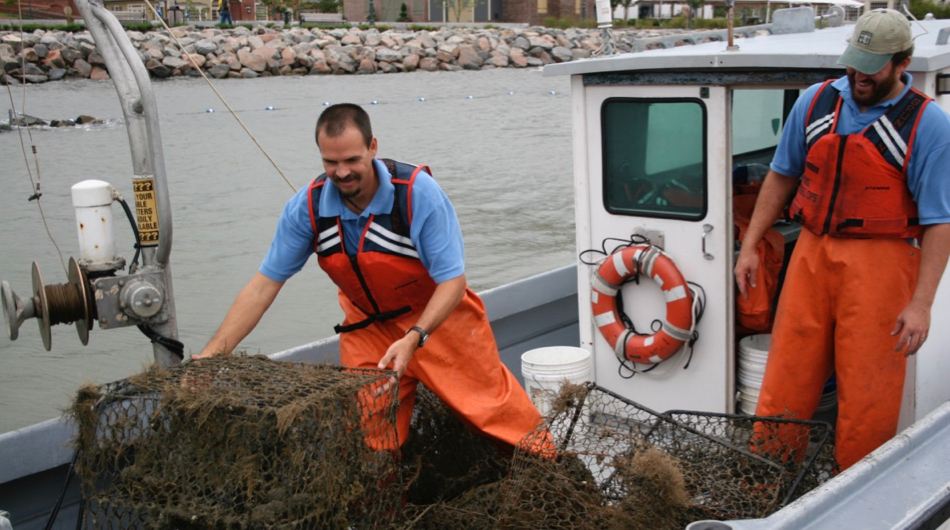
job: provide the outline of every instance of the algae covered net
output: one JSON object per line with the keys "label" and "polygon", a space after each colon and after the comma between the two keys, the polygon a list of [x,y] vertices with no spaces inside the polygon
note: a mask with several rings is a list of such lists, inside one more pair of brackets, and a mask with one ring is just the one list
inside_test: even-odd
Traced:
{"label": "algae covered net", "polygon": [[472,433],[436,396],[420,385],[407,441],[396,450],[394,388],[376,395],[391,372],[361,371],[323,365],[280,363],[261,357],[220,357],[164,370],[152,370],[120,382],[81,389],[72,411],[79,425],[77,471],[81,478],[85,528],[394,528],[406,529],[583,528],[677,529],[694,520],[765,517],[834,474],[829,427],[822,423],[685,412],[656,413],[595,386],[565,385],[554,399],[546,422],[513,449]]}
{"label": "algae covered net", "polygon": [[165,369],[154,369],[117,383],[81,389],[71,412],[79,425],[77,469],[84,499],[83,528],[318,528],[375,527],[387,525],[396,516],[400,501],[396,461],[391,447],[395,447],[395,386],[387,392],[377,392],[388,378],[388,372],[275,362],[262,357],[216,357]]}
{"label": "algae covered net", "polygon": [[529,451],[518,451],[499,516],[503,526],[545,528],[617,528],[640,529],[683,528],[688,522],[707,519],[724,520],[766,517],[835,474],[831,426],[819,422],[683,411],[655,412],[595,385],[581,386],[565,385],[552,401],[547,427],[538,429],[523,446],[535,447],[543,440],[552,440],[557,448],[557,458],[540,457]]}

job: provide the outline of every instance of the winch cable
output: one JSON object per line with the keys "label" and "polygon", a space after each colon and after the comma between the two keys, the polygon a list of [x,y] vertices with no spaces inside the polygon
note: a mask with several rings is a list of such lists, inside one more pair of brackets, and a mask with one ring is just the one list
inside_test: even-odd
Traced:
{"label": "winch cable", "polygon": [[[137,326],[140,331],[154,343],[158,343],[176,356],[180,360],[184,360],[184,344],[178,340],[162,336],[147,324],[138,324]],[[140,233],[130,207],[120,193],[113,188],[112,195],[114,199],[120,203],[130,223],[135,239],[135,253],[129,266],[129,273],[132,274],[137,270],[141,247]]]}
{"label": "winch cable", "polygon": [[[65,482],[60,494],[49,515],[45,526],[45,530],[51,530],[57,518],[72,479],[75,474],[74,468],[78,459],[79,451],[76,450],[68,468]],[[83,509],[82,511],[83,502],[79,502],[80,506],[79,512],[80,516],[77,524],[77,528],[81,527]]]}
{"label": "winch cable", "polygon": [[157,11],[150,0],[144,0],[148,7],[181,50],[195,69],[201,76],[245,132],[273,166],[287,184],[296,193],[298,190],[290,181],[279,166],[244,123],[207,76],[202,69],[195,61],[191,53],[185,52],[185,46],[181,44],[178,38]]}
{"label": "winch cable", "polygon": [[[688,369],[691,362],[693,351],[693,346],[699,337],[696,327],[704,314],[706,302],[705,290],[696,282],[686,281],[693,299],[692,310],[693,317],[690,332],[690,338],[684,346],[687,354],[681,355],[678,364],[656,375],[663,375],[678,368],[685,362],[681,369]],[[579,253],[579,261],[583,264],[591,266],[598,266],[611,255],[621,249],[637,245],[650,245],[649,239],[639,234],[632,234],[629,239],[616,238],[610,237],[603,239],[601,249],[588,249]],[[617,311],[624,326],[637,335],[647,335],[637,331],[632,321],[623,309],[622,285],[632,282],[638,284],[642,263],[637,262],[636,267],[637,273],[623,282],[616,296]],[[644,369],[637,369],[636,363],[625,359],[619,359],[618,374],[621,378],[630,379],[639,373],[648,373],[656,369],[661,363],[653,364]],[[662,320],[656,319],[651,324],[651,333],[657,333],[662,326]],[[619,242],[610,252],[606,248],[608,242]],[[593,261],[584,258],[589,254],[603,256]]]}
{"label": "winch cable", "polygon": [[[22,103],[18,112],[9,82],[6,85],[11,107],[11,127],[15,123],[18,133],[27,174],[30,181],[31,193],[27,200],[31,202],[35,200],[46,232],[57,252],[64,271],[68,275],[68,270],[61,250],[52,234],[45,216],[40,199],[42,195],[41,188],[41,175],[38,158],[38,152],[30,130],[28,126],[26,128],[33,157],[36,173],[36,180],[34,181],[23,137],[23,129],[17,116],[22,114],[25,126],[26,113],[25,115],[27,85],[24,66],[27,62],[21,57],[21,83],[23,87]],[[23,32],[23,22],[22,5],[18,1],[19,17],[19,28],[21,35]]]}

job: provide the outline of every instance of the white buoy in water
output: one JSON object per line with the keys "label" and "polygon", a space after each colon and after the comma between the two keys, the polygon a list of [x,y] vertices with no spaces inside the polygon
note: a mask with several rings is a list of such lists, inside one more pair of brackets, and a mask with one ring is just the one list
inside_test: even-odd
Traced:
{"label": "white buoy in water", "polygon": [[207,108],[209,109],[206,109],[206,113],[213,113],[214,111],[215,110],[211,108]]}
{"label": "white buoy in water", "polygon": [[378,101],[376,100],[372,100],[371,103],[371,105],[377,105]]}
{"label": "white buoy in water", "polygon": [[418,101],[423,102],[425,101],[425,98],[424,97],[420,97],[419,96]]}
{"label": "white buoy in water", "polygon": [[328,106],[331,104],[328,102],[323,102],[322,106],[323,105],[324,106]]}
{"label": "white buoy in water", "polygon": [[550,91],[551,96],[552,95],[556,95],[556,91],[552,91],[554,90]]}
{"label": "white buoy in water", "polygon": [[267,106],[266,105],[265,110],[271,111],[269,110],[274,110],[274,107],[272,106]]}
{"label": "white buoy in water", "polygon": [[473,99],[473,96],[471,95],[466,96],[467,99]]}

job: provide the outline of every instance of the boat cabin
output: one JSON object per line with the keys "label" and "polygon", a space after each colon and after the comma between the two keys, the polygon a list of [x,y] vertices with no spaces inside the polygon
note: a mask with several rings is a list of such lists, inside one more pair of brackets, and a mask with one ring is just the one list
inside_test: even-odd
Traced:
{"label": "boat cabin", "polygon": [[[581,347],[592,351],[596,384],[656,410],[682,409],[729,413],[738,411],[737,352],[742,338],[754,331],[737,328],[736,291],[733,269],[738,247],[733,195],[765,176],[789,111],[801,92],[812,84],[844,75],[844,67],[835,63],[847,45],[853,26],[817,29],[810,7],[776,11],[774,24],[757,37],[735,39],[732,47],[722,40],[547,66],[544,76],[571,75],[577,246],[582,259],[577,272]],[[595,323],[591,305],[596,253],[582,254],[589,250],[610,251],[639,235],[668,254],[687,281],[699,286],[705,300],[705,310],[695,329],[697,338],[690,352],[685,348],[658,365],[622,363]],[[939,318],[950,310],[950,285],[944,280],[934,303],[931,336],[916,356],[910,358],[900,428],[908,426],[950,398],[943,374],[950,372],[950,329],[939,324]],[[931,97],[944,109],[950,109],[950,21],[913,22],[916,50],[909,68],[914,87]],[[642,281],[623,285],[623,309],[639,333],[656,332],[667,303],[655,281]],[[801,228],[795,222],[780,221],[775,228],[785,237],[786,257],[794,246]]]}

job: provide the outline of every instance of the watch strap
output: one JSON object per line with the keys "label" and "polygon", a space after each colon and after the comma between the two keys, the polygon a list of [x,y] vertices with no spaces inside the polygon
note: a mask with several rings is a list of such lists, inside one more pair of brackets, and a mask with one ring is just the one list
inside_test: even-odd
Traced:
{"label": "watch strap", "polygon": [[416,331],[419,335],[419,340],[417,346],[419,348],[423,347],[430,335],[425,330],[418,326],[413,326],[408,329],[406,333],[407,334],[412,331]]}

